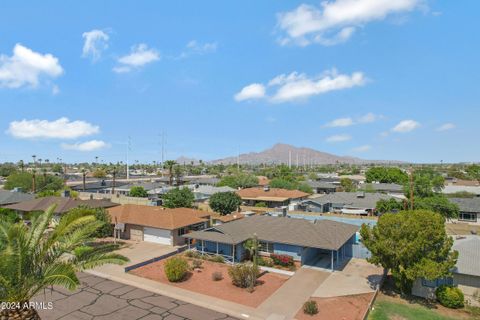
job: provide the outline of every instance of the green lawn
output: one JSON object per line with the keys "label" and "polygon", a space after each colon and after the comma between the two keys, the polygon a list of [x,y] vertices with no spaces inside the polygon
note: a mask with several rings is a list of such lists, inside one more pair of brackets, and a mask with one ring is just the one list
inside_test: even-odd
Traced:
{"label": "green lawn", "polygon": [[384,301],[378,301],[374,306],[374,310],[370,314],[368,320],[389,320],[396,319],[415,320],[419,319],[426,320],[456,320],[453,318],[446,317],[440,315],[434,311],[428,309],[424,307],[413,305],[408,305],[395,303]]}

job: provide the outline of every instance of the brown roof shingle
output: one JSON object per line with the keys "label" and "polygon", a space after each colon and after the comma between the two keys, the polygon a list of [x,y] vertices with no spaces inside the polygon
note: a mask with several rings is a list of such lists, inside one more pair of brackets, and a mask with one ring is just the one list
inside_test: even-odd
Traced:
{"label": "brown roof shingle", "polygon": [[87,206],[93,208],[108,208],[120,205],[107,200],[82,200],[70,198],[62,197],[50,196],[46,197],[40,198],[24,201],[14,204],[3,206],[3,208],[7,208],[24,212],[40,211],[44,211],[48,209],[51,205],[57,205],[53,213],[59,214],[68,212],[71,209],[81,206]]}
{"label": "brown roof shingle", "polygon": [[108,209],[108,210],[113,222],[132,224],[163,229],[172,230],[207,221],[210,213],[198,210],[186,208],[179,208],[171,209],[162,207],[130,204],[124,205]]}

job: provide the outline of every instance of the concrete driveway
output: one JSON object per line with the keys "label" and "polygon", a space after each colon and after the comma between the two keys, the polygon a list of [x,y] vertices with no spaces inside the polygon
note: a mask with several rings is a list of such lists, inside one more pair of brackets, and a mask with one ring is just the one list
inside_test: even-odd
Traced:
{"label": "concrete driveway", "polygon": [[87,274],[82,273],[78,275],[82,284],[76,291],[72,292],[62,288],[55,287],[39,294],[32,301],[48,303],[53,302],[51,310],[38,310],[40,317],[44,320],[132,320],[140,319],[145,320],[236,320],[228,315],[191,304],[131,286]]}
{"label": "concrete driveway", "polygon": [[362,259],[351,259],[347,264],[342,271],[336,271],[330,274],[330,277],[323,282],[312,295],[314,297],[318,297],[325,298],[369,293],[375,292],[375,291],[381,280],[383,275],[383,269],[375,266]]}
{"label": "concrete driveway", "polygon": [[126,240],[122,240],[122,242],[125,242],[125,247],[115,252],[125,256],[131,260],[127,265],[131,265],[157,257],[171,252],[176,251],[177,248],[169,245],[165,245],[154,243],[142,241],[143,242],[138,242]]}

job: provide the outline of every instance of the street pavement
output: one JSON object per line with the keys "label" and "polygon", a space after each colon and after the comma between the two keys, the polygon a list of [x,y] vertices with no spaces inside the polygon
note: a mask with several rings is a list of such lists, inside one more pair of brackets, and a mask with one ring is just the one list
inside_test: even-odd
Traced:
{"label": "street pavement", "polygon": [[[85,273],[80,273],[79,277],[81,284],[77,290],[72,292],[60,287],[55,287],[39,294],[32,300],[39,303],[39,307],[43,301],[44,308],[37,308],[39,314],[43,320],[140,320],[237,320],[225,314],[211,310],[182,301],[124,284]],[[50,310],[48,306],[48,302],[52,302]]]}

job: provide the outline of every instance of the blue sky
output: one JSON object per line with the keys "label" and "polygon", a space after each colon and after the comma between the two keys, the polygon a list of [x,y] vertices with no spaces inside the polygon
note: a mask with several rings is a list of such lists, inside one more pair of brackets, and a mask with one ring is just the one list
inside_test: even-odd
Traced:
{"label": "blue sky", "polygon": [[458,4],[453,1],[391,0],[331,0],[322,6],[320,1],[214,1],[210,2],[108,1],[83,1],[77,4],[54,1],[30,2],[2,1],[0,15],[0,161],[30,160],[32,153],[45,160],[93,161],[96,155],[106,161],[125,161],[128,136],[131,140],[131,159],[149,162],[160,159],[160,133],[167,133],[167,158],[186,156],[206,160],[252,151],[260,151],[278,142],[308,147],[340,155],[350,155],[368,159],[391,159],[421,162],[479,161],[478,124],[480,113],[479,18],[480,2],[472,0]]}

